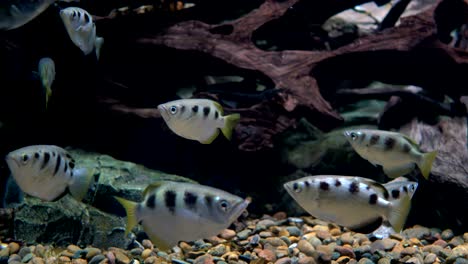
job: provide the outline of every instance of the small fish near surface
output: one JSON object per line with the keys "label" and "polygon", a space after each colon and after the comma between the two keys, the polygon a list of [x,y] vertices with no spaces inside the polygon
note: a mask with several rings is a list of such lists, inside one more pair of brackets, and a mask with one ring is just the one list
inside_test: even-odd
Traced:
{"label": "small fish near surface", "polygon": [[30,195],[41,199],[45,201],[54,201],[60,198],[68,192],[76,199],[80,201],[84,198],[92,181],[93,175],[91,170],[75,168],[75,161],[66,150],[60,147],[52,145],[34,145],[21,148],[11,152],[6,157],[6,161],[14,179],[22,191]]}
{"label": "small fish near surface", "polygon": [[417,188],[418,184],[403,177],[397,181],[393,181],[387,186],[366,178],[351,176],[325,175],[319,175],[315,176],[309,176],[285,183],[284,186],[287,191],[298,204],[313,216],[323,220],[332,222],[358,232],[369,233],[378,230],[383,226],[389,227],[390,233],[399,232],[403,229],[411,204],[411,199]]}
{"label": "small fish near surface", "polygon": [[239,121],[241,115],[237,114],[234,114],[223,116],[223,107],[218,103],[208,99],[181,99],[158,105],[158,109],[169,128],[176,134],[187,139],[196,140],[204,144],[210,144],[216,139],[219,134],[219,129],[223,134],[229,141],[232,136],[232,131]]}
{"label": "small fish near surface", "polygon": [[77,7],[69,7],[60,11],[60,16],[64,24],[68,34],[73,43],[86,55],[90,54],[94,50],[96,54],[97,59],[99,60],[102,46],[104,42],[104,39],[96,36],[96,27],[91,15],[85,10],[81,8]]}
{"label": "small fish near surface", "polygon": [[57,1],[71,2],[76,0],[2,0],[0,3],[0,30],[10,30],[18,28],[24,25],[32,20],[44,11],[53,3]]}
{"label": "small fish near surface", "polygon": [[437,154],[437,150],[427,153],[422,152],[416,142],[407,136],[400,133],[387,131],[367,129],[347,130],[344,134],[354,149],[359,155],[373,164],[381,165],[385,174],[391,178],[395,178],[407,174],[413,170],[416,164],[419,167],[424,178],[428,179],[429,177],[433,162]]}
{"label": "small fish near surface", "polygon": [[144,200],[140,203],[129,201],[119,197],[115,197],[122,205],[125,209],[127,214],[127,219],[126,234],[128,234],[137,223],[141,223],[145,232],[160,250],[166,250],[174,246],[180,241],[191,241],[216,235],[221,231],[226,228],[240,216],[250,203],[250,198],[245,199],[221,190],[207,186],[196,184],[164,181],[149,185],[145,190],[143,194]]}
{"label": "small fish near surface", "polygon": [[39,62],[38,68],[38,72],[43,86],[45,90],[45,98],[46,108],[47,108],[49,100],[52,94],[52,92],[51,87],[55,79],[55,74],[56,74],[54,61],[50,58],[46,57],[47,58],[42,58]]}

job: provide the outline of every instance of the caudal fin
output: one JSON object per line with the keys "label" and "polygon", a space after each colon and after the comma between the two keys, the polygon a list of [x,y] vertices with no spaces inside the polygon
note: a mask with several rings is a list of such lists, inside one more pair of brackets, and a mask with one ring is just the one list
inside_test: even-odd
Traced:
{"label": "caudal fin", "polygon": [[98,60],[99,60],[101,52],[102,47],[104,43],[104,38],[100,37],[97,37],[96,35],[95,44],[95,51],[97,59]]}
{"label": "caudal fin", "polygon": [[437,154],[437,151],[432,151],[434,152],[425,153],[422,158],[418,165],[424,178],[426,179],[430,178],[429,177],[433,162]]}
{"label": "caudal fin", "polygon": [[133,227],[137,225],[136,208],[138,204],[135,202],[131,201],[118,197],[114,196],[114,197],[124,208],[126,212],[127,218],[127,223],[126,227],[125,234],[126,235],[131,231]]}
{"label": "caudal fin", "polygon": [[93,178],[94,170],[82,168],[78,169],[73,170],[73,181],[69,184],[68,188],[71,194],[76,200],[81,201],[86,195],[88,191]]}
{"label": "caudal fin", "polygon": [[225,137],[229,140],[231,140],[232,136],[232,132],[235,126],[236,126],[240,119],[240,114],[239,114],[235,113],[237,114],[232,114],[224,117],[225,121],[225,124],[223,128],[221,128],[221,130]]}
{"label": "caudal fin", "polygon": [[388,220],[395,231],[398,233],[403,229],[405,223],[411,207],[411,199],[409,196],[405,195],[406,196],[403,196],[399,199],[393,201],[389,216],[388,215]]}

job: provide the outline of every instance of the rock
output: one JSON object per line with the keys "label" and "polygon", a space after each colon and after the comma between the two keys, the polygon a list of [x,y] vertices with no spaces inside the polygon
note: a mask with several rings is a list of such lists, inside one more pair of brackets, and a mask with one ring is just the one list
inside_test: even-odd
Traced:
{"label": "rock", "polygon": [[60,256],[59,259],[59,263],[70,263],[71,261],[71,259],[69,257],[65,256]]}
{"label": "rock", "polygon": [[89,248],[85,248],[86,252],[86,256],[85,257],[86,259],[90,259],[99,254],[101,254],[101,250],[97,248],[91,247],[87,247]]}
{"label": "rock", "polygon": [[290,252],[289,253],[289,248],[286,246],[280,246],[278,247],[277,247],[275,251],[277,259],[282,259],[280,258],[288,257]]}
{"label": "rock", "polygon": [[148,258],[144,260],[144,264],[155,264],[159,261],[158,260],[156,256],[152,256],[148,257]]}
{"label": "rock", "polygon": [[418,264],[422,264],[420,260],[416,257],[412,257],[406,261],[405,262],[405,263]]}
{"label": "rock", "polygon": [[224,255],[227,251],[227,249],[225,245],[224,244],[220,244],[216,246],[210,249],[209,249],[207,253],[212,255],[213,256],[220,256]]}
{"label": "rock", "polygon": [[81,250],[81,248],[75,245],[69,245],[67,248],[68,251],[72,253],[74,253],[79,250]]}
{"label": "rock", "polygon": [[26,254],[22,259],[22,262],[25,263],[29,262],[34,256],[34,254],[30,253]]}
{"label": "rock", "polygon": [[286,229],[288,231],[290,236],[297,236],[297,237],[301,235],[301,233],[300,229],[296,226],[287,226]]}
{"label": "rock", "polygon": [[275,262],[276,260],[276,254],[272,251],[268,249],[263,249],[265,250],[261,250],[258,254],[258,256],[265,259],[266,261],[271,262]]}
{"label": "rock", "polygon": [[324,240],[331,238],[331,235],[329,231],[327,230],[318,230],[316,234],[319,239]]}
{"label": "rock", "polygon": [[269,237],[265,239],[265,244],[267,243],[272,245],[273,247],[286,246],[287,246],[286,242],[281,239],[282,238],[274,237]]}
{"label": "rock", "polygon": [[19,255],[15,254],[14,254],[10,255],[10,256],[8,260],[8,264],[9,263],[12,261],[16,261],[21,262],[21,258],[22,259]]}
{"label": "rock", "polygon": [[391,260],[388,258],[380,258],[377,263],[378,264],[391,264]]}
{"label": "rock", "polygon": [[253,232],[249,229],[245,229],[241,231],[242,232],[237,233],[237,237],[241,240],[244,240],[248,238],[248,236]]}
{"label": "rock", "polygon": [[313,256],[314,252],[315,252],[315,248],[306,240],[300,240],[298,243],[297,247],[300,251],[308,256]]}
{"label": "rock", "polygon": [[411,255],[411,256],[417,253],[415,252],[418,252],[418,249],[415,247],[411,247],[413,246],[405,248],[401,251],[401,254],[402,256]]}
{"label": "rock", "polygon": [[342,257],[338,257],[336,261],[337,262],[341,264],[342,263],[348,263],[350,261],[350,257],[346,256],[340,256]]}
{"label": "rock", "polygon": [[197,257],[194,261],[193,264],[214,264],[213,257],[211,255],[207,254]]}
{"label": "rock", "polygon": [[347,233],[343,233],[340,238],[343,243],[346,244],[353,245],[354,241],[354,237],[352,236],[350,232],[345,232]]}
{"label": "rock", "polygon": [[266,219],[259,221],[256,225],[256,230],[259,231],[264,230],[272,226],[276,225],[275,221],[274,221],[270,219]]}
{"label": "rock", "polygon": [[355,253],[354,253],[352,248],[349,247],[337,246],[333,249],[341,255],[339,256],[347,256],[351,258],[356,258],[356,257]]}
{"label": "rock", "polygon": [[467,242],[468,244],[468,232],[466,232],[463,234],[463,238],[466,244]]}
{"label": "rock", "polygon": [[436,240],[433,244],[433,245],[439,246],[443,248],[444,248],[446,247],[448,243],[445,241],[441,239]]}
{"label": "rock", "polygon": [[149,257],[151,255],[152,251],[151,249],[146,249],[142,251],[141,256],[144,260],[145,259]]}
{"label": "rock", "polygon": [[10,254],[9,248],[7,247],[6,247],[0,250],[0,257],[8,257]]}
{"label": "rock", "polygon": [[274,263],[277,264],[291,264],[292,262],[291,258],[287,257],[284,257],[279,259]]}
{"label": "rock", "polygon": [[433,253],[430,253],[426,255],[424,259],[424,263],[427,264],[431,264],[435,262],[437,258],[437,255]]}
{"label": "rock", "polygon": [[105,256],[101,254],[100,254],[98,255],[97,255],[91,258],[91,259],[88,264],[97,264],[101,262],[101,261],[105,259]]}
{"label": "rock", "polygon": [[441,234],[441,238],[444,240],[448,241],[454,237],[454,234],[452,230],[451,229],[448,229],[444,230]]}
{"label": "rock", "polygon": [[18,253],[18,252],[20,248],[19,244],[15,242],[12,242],[8,244],[8,246],[10,254],[14,254]]}
{"label": "rock", "polygon": [[59,242],[58,246],[65,246],[70,244],[83,245],[92,245],[99,248],[106,248],[112,246],[127,248],[132,240],[124,235],[126,220],[122,208],[112,196],[117,195],[130,200],[139,201],[143,190],[150,183],[160,180],[194,182],[189,179],[148,169],[140,165],[114,159],[110,156],[76,150],[69,150],[76,161],[76,168],[84,167],[94,169],[95,177],[99,180],[90,189],[85,199],[80,203],[69,195],[53,202],[45,202],[30,196],[25,196],[21,204],[15,203],[7,204],[7,206],[16,208],[13,221],[15,238],[30,243],[37,241],[48,244]]}
{"label": "rock", "polygon": [[321,245],[323,246],[318,246],[316,250],[316,256],[314,253],[314,256],[318,262],[327,262],[331,261],[333,253],[334,250],[332,246],[328,245]]}
{"label": "rock", "polygon": [[420,239],[420,240],[430,236],[431,235],[431,231],[428,228],[420,226],[416,226],[412,228],[406,229],[403,231],[403,235],[407,238],[416,238]]}
{"label": "rock", "polygon": [[261,238],[265,238],[272,237],[273,236],[272,232],[266,231],[261,231],[259,234],[259,235]]}
{"label": "rock", "polygon": [[87,261],[84,259],[73,259],[72,262],[72,264],[87,264]]}
{"label": "rock", "polygon": [[33,259],[32,257],[31,264],[45,264],[45,262],[42,258],[38,257],[34,257]]}
{"label": "rock", "polygon": [[361,258],[358,263],[361,264],[373,264],[375,263],[371,260],[367,258]]}
{"label": "rock", "polygon": [[115,255],[115,259],[117,264],[129,264],[130,262],[129,256],[128,258],[124,253],[123,253],[119,251],[115,251],[114,253]]}
{"label": "rock", "polygon": [[306,257],[299,258],[299,259],[297,263],[298,264],[316,264],[316,262],[314,258],[313,257],[305,256]]}
{"label": "rock", "polygon": [[220,237],[224,239],[229,240],[235,237],[236,236],[236,232],[234,230],[230,229],[224,229],[219,235]]}
{"label": "rock", "polygon": [[150,242],[152,241],[148,239],[144,239],[142,242],[142,246],[146,249],[151,249],[151,251],[154,247],[152,242]]}
{"label": "rock", "polygon": [[28,247],[23,247],[19,250],[18,255],[22,258],[28,254],[32,252],[30,248]]}
{"label": "rock", "polygon": [[371,243],[373,244],[370,245],[371,249],[371,252],[374,252],[378,250],[383,250],[388,251],[392,250],[395,245],[398,244],[398,241],[389,238],[385,238],[382,240],[377,240]]}
{"label": "rock", "polygon": [[457,237],[453,237],[448,243],[451,247],[456,247],[460,245],[464,244],[464,241],[462,237],[458,236]]}

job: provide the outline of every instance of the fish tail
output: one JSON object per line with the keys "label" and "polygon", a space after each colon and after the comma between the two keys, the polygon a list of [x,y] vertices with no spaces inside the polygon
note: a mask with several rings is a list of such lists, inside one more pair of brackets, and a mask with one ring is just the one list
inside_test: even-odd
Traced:
{"label": "fish tail", "polygon": [[232,132],[235,126],[236,126],[240,119],[240,114],[239,114],[235,113],[237,114],[232,114],[224,117],[225,121],[225,124],[223,128],[221,128],[221,130],[225,137],[229,140],[231,140],[232,136]]}
{"label": "fish tail", "polygon": [[389,215],[388,220],[395,231],[398,233],[403,229],[405,223],[411,207],[411,198],[408,196],[404,196],[400,199],[396,200],[392,202],[392,206],[390,210],[390,214]]}
{"label": "fish tail", "polygon": [[104,38],[100,37],[96,37],[95,42],[95,51],[97,59],[98,60],[99,60],[101,52],[102,47],[104,43]]}
{"label": "fish tail", "polygon": [[434,152],[431,152],[423,154],[421,161],[418,164],[419,167],[424,178],[426,179],[430,178],[429,177],[433,162],[438,152],[436,151],[432,151]]}
{"label": "fish tail", "polygon": [[52,94],[52,91],[49,85],[48,87],[47,85],[46,90],[46,96],[45,94],[46,102],[46,108],[47,110],[48,103],[50,98]]}
{"label": "fish tail", "polygon": [[72,172],[74,173],[73,177],[73,181],[69,184],[68,188],[71,194],[76,200],[80,201],[86,196],[94,174],[94,170],[84,169],[86,168],[82,168],[80,169],[76,169]]}
{"label": "fish tail", "polygon": [[126,212],[127,218],[127,223],[125,232],[125,236],[131,231],[133,227],[137,225],[136,209],[138,204],[135,202],[131,201],[115,196],[114,197],[124,208]]}

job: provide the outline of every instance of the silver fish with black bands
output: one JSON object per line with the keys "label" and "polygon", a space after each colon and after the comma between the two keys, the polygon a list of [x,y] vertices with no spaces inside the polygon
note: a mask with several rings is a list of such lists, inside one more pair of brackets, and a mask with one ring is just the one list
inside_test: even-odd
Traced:
{"label": "silver fish with black bands", "polygon": [[325,175],[319,175],[317,176],[310,176],[285,183],[284,186],[290,195],[312,216],[344,226],[356,231],[369,233],[383,225],[390,226],[396,232],[400,232],[403,227],[410,209],[411,199],[417,187],[417,182],[412,182],[405,178],[400,178],[396,181],[389,182],[387,186],[366,178],[351,176]]}
{"label": "silver fish with black bands", "polygon": [[144,230],[151,239],[160,250],[166,250],[174,246],[180,241],[191,241],[216,235],[221,231],[226,228],[241,215],[250,203],[250,198],[245,199],[221,190],[211,187],[197,184],[163,181],[149,185],[143,193],[144,199],[141,203],[132,202],[119,197],[115,197],[122,205],[125,209],[127,214],[127,219],[126,234],[138,223],[142,224]]}
{"label": "silver fish with black bands", "polygon": [[92,179],[92,171],[83,168],[79,169],[75,168],[75,161],[65,149],[52,145],[33,145],[10,152],[6,157],[6,161],[14,179],[22,191],[30,195],[46,201],[53,201],[63,196],[68,190],[73,197],[79,201],[83,199],[87,192]]}

